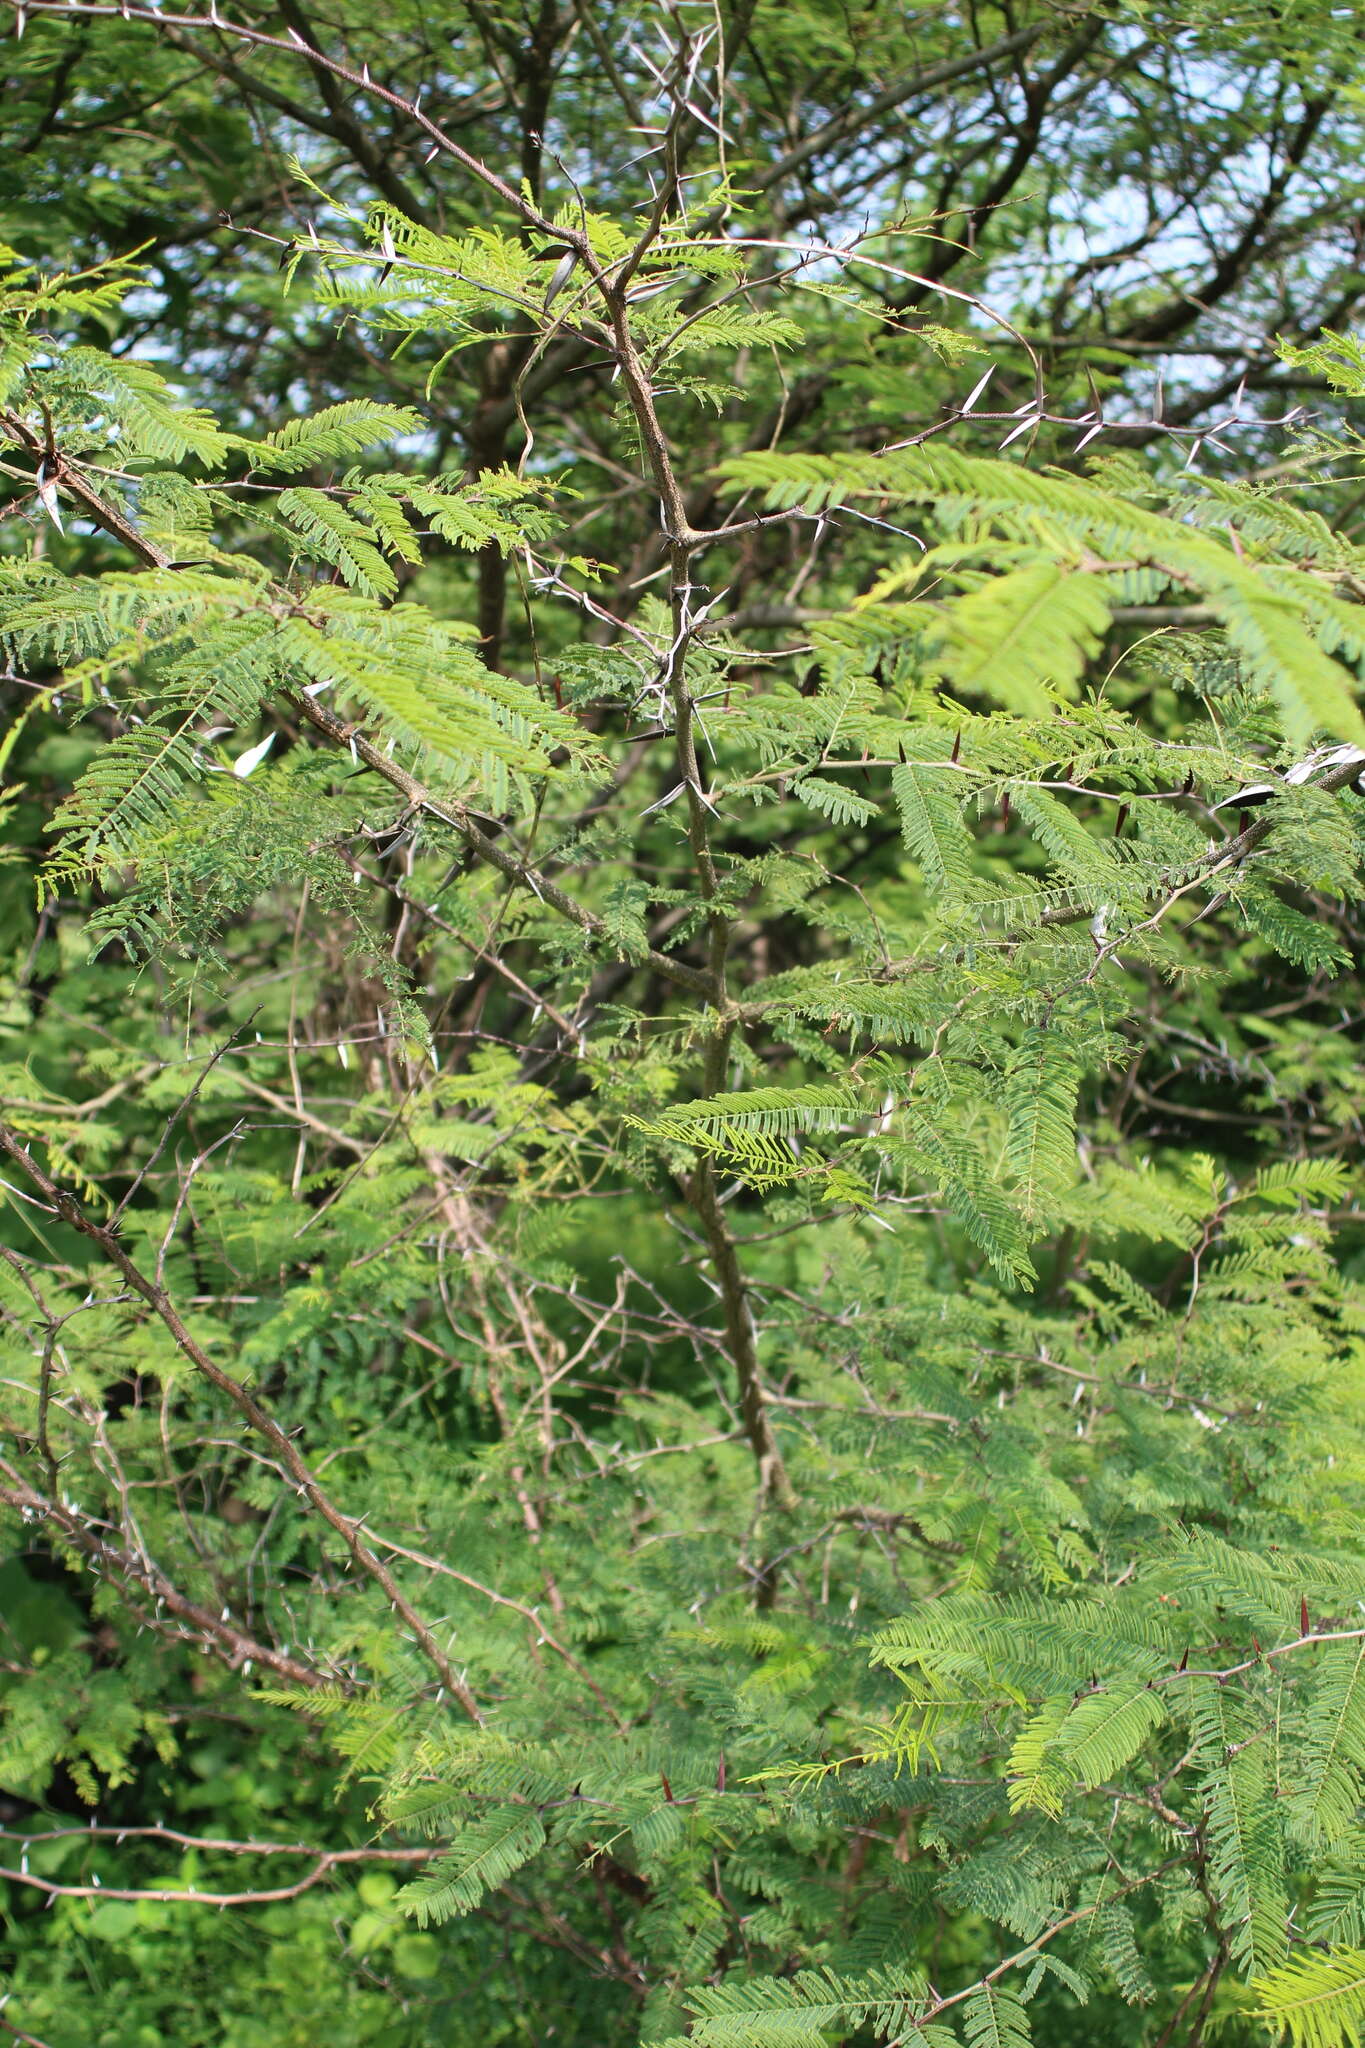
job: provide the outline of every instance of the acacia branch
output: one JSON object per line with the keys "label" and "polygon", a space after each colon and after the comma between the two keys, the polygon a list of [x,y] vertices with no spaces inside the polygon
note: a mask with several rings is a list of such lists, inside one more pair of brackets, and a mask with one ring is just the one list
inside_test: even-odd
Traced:
{"label": "acacia branch", "polygon": [[[0,1879],[35,1889],[51,1898],[82,1898],[136,1902],[203,1904],[220,1907],[270,1904],[294,1899],[324,1881],[337,1866],[357,1861],[355,1851],[320,1852],[312,1869],[295,1883],[267,1889],[220,1892],[168,1887],[122,1888],[97,1882],[85,1884],[65,1884],[46,1879],[24,1869],[0,1866]],[[440,1849],[410,1851],[410,1860],[430,1860]]]}
{"label": "acacia branch", "polygon": [[46,1523],[101,1572],[145,1588],[154,1609],[142,1616],[145,1625],[159,1629],[161,1608],[167,1611],[238,1671],[255,1665],[272,1670],[296,1688],[316,1690],[339,1683],[335,1675],[326,1674],[264,1643],[220,1614],[187,1598],[150,1559],[116,1546],[97,1533],[76,1510],[44,1496],[14,1474],[10,1485],[0,1486],[0,1502],[20,1514]]}
{"label": "acacia branch", "polygon": [[49,2048],[49,2045],[8,2019],[0,2008],[0,2029],[11,2039],[21,2044],[21,2048]]}
{"label": "acacia branch", "polygon": [[[454,800],[437,798],[422,780],[395,761],[350,724],[304,693],[286,690],[280,693],[295,715],[331,741],[339,750],[350,751],[403,796],[408,806],[434,818],[458,833],[479,858],[522,886],[592,937],[605,933],[604,920],[527,862],[519,859],[488,836],[464,807]],[[129,548],[146,567],[168,570],[177,566],[171,557],[143,534],[123,513],[92,486],[76,464],[61,459],[48,463],[52,477],[98,526]],[[641,962],[677,986],[709,997],[714,991],[713,976],[650,947]],[[42,437],[13,413],[2,413],[0,424],[36,458],[43,455]]]}
{"label": "acacia branch", "polygon": [[42,1197],[52,1213],[92,1242],[162,1322],[178,1349],[197,1371],[227,1398],[272,1451],[316,1514],[341,1538],[357,1567],[381,1589],[392,1608],[409,1627],[445,1688],[477,1725],[483,1718],[474,1696],[380,1557],[368,1546],[361,1533],[361,1522],[342,1513],[317,1480],[293,1440],[248,1388],[217,1364],[186,1327],[164,1285],[144,1274],[111,1228],[95,1221],[82,1204],[57,1184],[7,1124],[0,1121],[0,1148]]}
{"label": "acacia branch", "polygon": [[329,1857],[337,1863],[384,1861],[395,1862],[420,1862],[443,1852],[439,1846],[388,1847],[369,1845],[328,1852],[314,1844],[200,1836],[158,1824],[129,1826],[91,1823],[86,1825],[30,1831],[0,1827],[0,1840],[19,1842],[25,1849],[60,1839],[111,1840],[120,1847],[127,1840],[152,1840],[202,1852],[238,1855]]}
{"label": "acacia branch", "polygon": [[[672,638],[658,687],[671,703],[677,766],[688,807],[688,835],[700,893],[708,908],[710,993],[722,1016],[705,1049],[702,1094],[713,1095],[722,1088],[729,1043],[736,1021],[726,986],[726,961],[733,921],[722,905],[712,842],[713,808],[703,788],[694,730],[695,706],[686,675],[687,652],[699,628],[692,612],[691,557],[702,538],[689,524],[686,500],[658,414],[650,378],[631,333],[625,283],[598,278],[609,311],[618,365],[660,498],[661,520],[668,549]],[[706,1237],[722,1302],[727,1348],[737,1380],[742,1416],[758,1470],[760,1502],[789,1508],[794,1498],[771,1421],[760,1370],[754,1314],[736,1243],[723,1214],[711,1160],[701,1153],[680,1185]],[[627,279],[658,230],[661,214],[657,204],[644,233],[622,268]],[[758,1604],[770,1605],[775,1595],[775,1575],[766,1564],[757,1575]],[[670,155],[670,175],[676,176],[676,157]]]}
{"label": "acacia branch", "polygon": [[519,221],[581,251],[587,249],[586,237],[577,230],[557,226],[520,192],[452,138],[419,104],[420,96],[411,99],[374,79],[364,63],[358,68],[305,41],[296,29],[286,38],[227,19],[213,4],[208,13],[172,13],[130,0],[105,5],[103,0],[8,0],[21,26],[25,17],[86,17],[143,22],[165,33],[178,30],[212,31],[250,46],[307,59],[312,68],[382,102],[414,123],[429,140],[433,153],[445,153],[502,202]]}

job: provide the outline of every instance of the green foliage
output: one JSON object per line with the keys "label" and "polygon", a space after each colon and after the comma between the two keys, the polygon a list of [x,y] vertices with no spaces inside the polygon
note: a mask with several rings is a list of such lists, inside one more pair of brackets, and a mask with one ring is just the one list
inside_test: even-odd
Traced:
{"label": "green foliage", "polygon": [[1358,2041],[1365,2016],[1365,1959],[1359,1950],[1343,1949],[1308,1955],[1261,1979],[1257,1987],[1261,1998],[1260,2012],[1298,2048],[1339,2048]]}
{"label": "green foliage", "polygon": [[403,1904],[421,1928],[473,1910],[488,1892],[498,1888],[540,1850],[545,1841],[545,1831],[537,1814],[516,1806],[488,1812],[457,1838],[453,1851],[437,1860],[403,1892]]}
{"label": "green foliage", "polygon": [[24,191],[0,191],[0,683],[6,860],[0,867],[0,2027],[49,2048],[272,2045],[995,2048],[1353,2042],[1365,2034],[1365,1362],[1358,1042],[1361,675],[1359,40],[1341,11],[1312,6],[945,13],[703,10],[439,5],[193,22],[73,13],[51,0],[5,46],[15,80],[0,117]]}
{"label": "green foliage", "polygon": [[[1202,592],[1249,675],[1275,693],[1291,744],[1304,745],[1322,725],[1356,742],[1365,735],[1346,672],[1319,648],[1287,594],[1240,552],[1190,530],[1189,524],[1089,481],[1006,462],[918,448],[882,456],[752,454],[728,460],[723,474],[735,486],[761,492],[768,510],[819,512],[864,498],[888,505],[932,503],[950,523],[992,523],[1014,551],[1031,546],[1039,558],[982,593],[970,593],[944,608],[943,634],[963,650],[959,687],[981,689],[1008,708],[1040,712],[1039,685],[1051,677],[1077,674],[1102,627],[1106,591],[1130,557],[1153,575],[1156,590],[1173,584]],[[1066,581],[1053,558],[1058,546],[1094,550],[1097,560]],[[1087,592],[1085,575],[1105,579]]]}

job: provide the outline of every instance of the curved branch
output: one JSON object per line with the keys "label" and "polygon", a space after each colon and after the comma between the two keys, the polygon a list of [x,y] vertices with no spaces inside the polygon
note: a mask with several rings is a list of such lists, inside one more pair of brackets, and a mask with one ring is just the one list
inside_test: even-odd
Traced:
{"label": "curved branch", "polygon": [[356,1565],[381,1589],[391,1606],[410,1629],[447,1690],[476,1725],[484,1719],[472,1693],[388,1569],[363,1538],[361,1521],[344,1515],[320,1485],[291,1437],[243,1384],[214,1361],[187,1328],[163,1284],[144,1275],[113,1230],[95,1221],[81,1203],[57,1184],[8,1125],[0,1121],[0,1150],[18,1167],[53,1213],[93,1243],[162,1322],[181,1354],[234,1405],[257,1435],[266,1442],[319,1517],[341,1538]]}

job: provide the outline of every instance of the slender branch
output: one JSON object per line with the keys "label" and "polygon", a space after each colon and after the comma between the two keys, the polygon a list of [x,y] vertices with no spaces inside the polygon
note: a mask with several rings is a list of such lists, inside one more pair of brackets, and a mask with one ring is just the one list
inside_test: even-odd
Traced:
{"label": "slender branch", "polygon": [[23,2045],[23,2048],[49,2048],[49,2044],[18,2026],[6,2017],[4,2010],[0,2007],[0,2028],[7,2036]]}
{"label": "slender branch", "polygon": [[428,138],[434,152],[446,153],[499,200],[523,223],[576,248],[586,248],[586,238],[576,230],[558,227],[521,193],[453,139],[417,102],[373,79],[366,64],[358,67],[331,56],[293,31],[287,38],[227,19],[214,6],[209,13],[170,13],[154,6],[134,4],[134,0],[116,0],[116,4],[104,4],[104,0],[8,0],[18,17],[84,17],[143,22],[164,32],[189,29],[214,32],[258,48],[306,58],[315,71],[324,71],[356,91],[378,99],[413,122]]}
{"label": "slender branch", "polygon": [[[702,1157],[686,1179],[685,1192],[704,1232],[720,1290],[725,1323],[727,1347],[735,1369],[745,1430],[759,1470],[761,1498],[783,1508],[794,1505],[794,1496],[773,1429],[770,1410],[760,1371],[755,1320],[736,1245],[721,1208],[710,1161]],[[771,1604],[772,1589],[764,1572],[759,1575],[760,1604]]]}
{"label": "slender branch", "polygon": [[447,1690],[472,1720],[480,1724],[483,1718],[472,1693],[380,1557],[367,1544],[361,1534],[361,1522],[341,1513],[317,1480],[293,1440],[248,1388],[217,1364],[186,1327],[165,1287],[142,1272],[113,1230],[95,1221],[81,1203],[57,1184],[8,1125],[0,1121],[0,1150],[19,1168],[56,1216],[91,1241],[160,1319],[183,1356],[237,1408],[252,1429],[267,1442],[300,1493],[324,1522],[341,1538],[357,1567],[373,1580],[414,1635]]}
{"label": "slender branch", "polygon": [[[964,2002],[983,1989],[991,1986],[1012,1971],[1031,1961],[1038,1950],[1049,1944],[1061,1934],[1085,1920],[1092,1919],[1098,1910],[1098,1904],[1090,1903],[1064,1915],[1034,1938],[1026,1947],[1011,1954],[971,1984],[956,1992],[934,2001],[915,2017],[921,2027]],[[1158,1880],[1168,1872],[1183,1865],[1186,1859],[1183,1854],[1168,1859],[1153,1870],[1117,1886],[1106,1894],[1104,1903],[1117,1901]]]}
{"label": "slender branch", "polygon": [[26,1851],[49,1842],[70,1839],[89,1841],[112,1840],[118,1847],[130,1840],[149,1840],[203,1852],[236,1855],[330,1858],[333,1863],[381,1862],[416,1863],[442,1853],[441,1846],[393,1846],[368,1845],[330,1852],[311,1843],[279,1842],[195,1835],[160,1824],[130,1826],[92,1823],[85,1825],[29,1831],[0,1826],[0,1841],[18,1842]]}
{"label": "slender branch", "polygon": [[[463,806],[452,800],[436,798],[424,783],[332,711],[300,692],[282,691],[283,699],[294,713],[342,750],[350,751],[402,795],[409,806],[441,821],[460,835],[478,857],[536,895],[538,899],[594,937],[605,933],[605,921],[528,863],[521,860],[491,839]],[[94,522],[130,549],[147,568],[172,569],[174,561],[89,483],[77,465],[63,461],[53,467],[53,476]],[[714,984],[711,976],[650,947],[641,962],[668,981],[696,993],[711,995]],[[17,415],[2,413],[0,423],[37,457],[43,453],[42,438]]]}
{"label": "slender branch", "polygon": [[143,1625],[160,1627],[159,1612],[164,1609],[222,1655],[231,1668],[240,1670],[252,1665],[275,1671],[292,1686],[313,1691],[339,1683],[336,1675],[324,1673],[263,1642],[222,1615],[187,1598],[151,1560],[113,1545],[89,1526],[77,1511],[39,1493],[16,1476],[8,1485],[0,1486],[0,1502],[21,1514],[45,1522],[101,1572],[144,1587],[154,1606],[151,1612],[143,1614]]}
{"label": "slender branch", "polygon": [[[336,1868],[357,1861],[356,1851],[320,1852],[312,1869],[296,1882],[272,1888],[222,1892],[167,1887],[123,1888],[95,1882],[84,1884],[62,1884],[20,1868],[0,1866],[0,1879],[35,1889],[51,1898],[84,1898],[121,1901],[211,1905],[217,1907],[263,1905],[294,1899],[323,1882]],[[440,1849],[409,1851],[409,1860],[430,1860]]]}

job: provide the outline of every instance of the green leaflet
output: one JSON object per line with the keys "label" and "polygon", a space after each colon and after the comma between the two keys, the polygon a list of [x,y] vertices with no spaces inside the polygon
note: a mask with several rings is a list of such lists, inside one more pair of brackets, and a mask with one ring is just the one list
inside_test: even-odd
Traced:
{"label": "green leaflet", "polygon": [[391,597],[397,590],[397,579],[374,545],[368,530],[321,490],[293,487],[282,492],[277,502],[280,514],[306,537],[315,556],[339,569],[348,586],[368,596]]}
{"label": "green leaflet", "polygon": [[[859,497],[951,504],[972,517],[995,519],[1006,533],[1027,541],[1040,518],[1107,555],[1135,556],[1190,583],[1206,595],[1242,660],[1274,693],[1293,743],[1304,746],[1324,726],[1342,739],[1365,739],[1365,724],[1355,703],[1349,673],[1322,651],[1303,623],[1294,600],[1230,547],[1084,481],[1030,470],[1020,464],[919,448],[879,456],[749,455],[727,460],[723,474],[739,487],[763,489],[769,507],[818,509]],[[1063,672],[1074,666],[1077,638],[1065,632],[1066,608],[1051,633],[1043,620],[1033,647]],[[1099,610],[1091,610],[1080,630],[1095,630]],[[1025,596],[1021,592],[1021,614],[1033,618]],[[1000,620],[1002,645],[1008,642],[1008,627]]]}
{"label": "green leaflet", "polygon": [[1089,1788],[1120,1773],[1167,1715],[1163,1696],[1144,1683],[1133,1691],[1118,1687],[1096,1690],[1076,1701],[1054,1702],[1022,1730],[1011,1753],[1010,1766],[1015,1778],[1010,1789],[1011,1807],[1017,1810],[1034,1806],[1059,1815],[1066,1794],[1076,1782]]}
{"label": "green leaflet", "polygon": [[1195,1678],[1190,1683],[1192,1725],[1201,1744],[1205,1778],[1211,1880],[1225,1916],[1234,1957],[1252,1974],[1261,1974],[1282,1964],[1287,1946],[1285,1923],[1287,1904],[1283,1819],[1276,1796],[1269,1737],[1250,1702],[1234,1688]]}
{"label": "green leaflet", "polygon": [[1326,1647],[1313,1692],[1310,1725],[1304,1746],[1302,1766],[1307,1782],[1293,1803],[1294,1822],[1314,1845],[1335,1843],[1352,1825],[1362,1801],[1361,1769],[1365,1766],[1365,1643],[1344,1643]]}
{"label": "green leaflet", "polygon": [[864,824],[877,815],[878,807],[874,802],[852,790],[825,777],[805,774],[796,786],[796,793],[815,810],[836,825]]}
{"label": "green leaflet", "polygon": [[1262,888],[1253,885],[1238,893],[1238,903],[1248,923],[1282,956],[1310,972],[1317,970],[1336,976],[1349,962],[1349,954],[1336,937],[1321,924]]}
{"label": "green leaflet", "polygon": [[1113,1901],[1102,1908],[1098,1916],[1098,1938],[1105,1965],[1113,1977],[1124,1999],[1130,2004],[1147,2005],[1156,1997],[1156,1988],[1146,1961],[1139,1950],[1132,1912],[1123,1902]]}
{"label": "green leaflet", "polygon": [[421,431],[422,417],[413,410],[364,400],[351,400],[298,415],[251,447],[253,467],[273,472],[296,473],[324,462],[335,462],[381,442]]}
{"label": "green leaflet", "polygon": [[997,577],[948,606],[941,627],[941,655],[949,682],[964,694],[977,692],[1026,716],[1046,717],[1051,699],[1047,686],[1066,695],[1074,694],[1083,670],[1096,653],[1108,624],[1109,608],[1098,581],[1061,563],[1042,562]]}
{"label": "green leaflet", "polygon": [[1004,1098],[1008,1119],[1004,1158],[1020,1184],[1020,1198],[1026,1216],[1041,1212],[1050,1193],[1074,1176],[1076,1103],[1082,1070],[1075,1046],[1061,1030],[1034,1027],[1025,1034],[1007,1069]]}
{"label": "green leaflet", "polygon": [[472,1912],[487,1892],[501,1884],[537,1854],[547,1839],[539,1815],[524,1807],[509,1806],[492,1811],[460,1830],[451,1849],[406,1887],[401,1895],[402,1908],[413,1916],[420,1927],[438,1924],[452,1916]]}
{"label": "green leaflet", "polygon": [[957,779],[949,769],[939,770],[903,763],[892,770],[892,783],[906,844],[923,869],[926,884],[932,893],[962,893],[970,879],[972,859],[972,841],[957,802]]}
{"label": "green leaflet", "polygon": [[[898,1972],[878,1972],[861,1979],[841,1977],[831,1971],[802,1971],[792,1979],[741,1980],[693,1991],[688,2000],[694,2014],[692,2038],[719,2048],[784,2048],[784,2044],[823,2040],[829,2027],[867,2024],[888,2035],[915,2026],[915,2008],[923,2002],[922,1988],[896,1981]],[[936,2029],[921,2038],[932,2042]]]}
{"label": "green leaflet", "polygon": [[1024,2005],[1014,1992],[1001,1985],[984,1985],[967,2000],[963,2013],[964,2035],[970,2048],[1027,2048],[1033,2037]]}
{"label": "green leaflet", "polygon": [[1357,2048],[1365,2023],[1365,1950],[1342,1948],[1299,1957],[1258,1979],[1255,1988],[1260,2000],[1258,2013],[1296,2048]]}
{"label": "green leaflet", "polygon": [[1026,1235],[1017,1214],[973,1148],[947,1142],[927,1116],[911,1110],[907,1115],[903,1157],[933,1186],[938,1188],[950,1213],[985,1254],[998,1274],[1029,1284],[1034,1273],[1026,1248]]}
{"label": "green leaflet", "polygon": [[206,468],[218,468],[234,445],[206,410],[179,403],[166,380],[147,364],[77,345],[63,352],[60,369],[64,378],[73,380],[92,410],[114,417],[125,450],[135,458],[174,462],[194,458]]}

